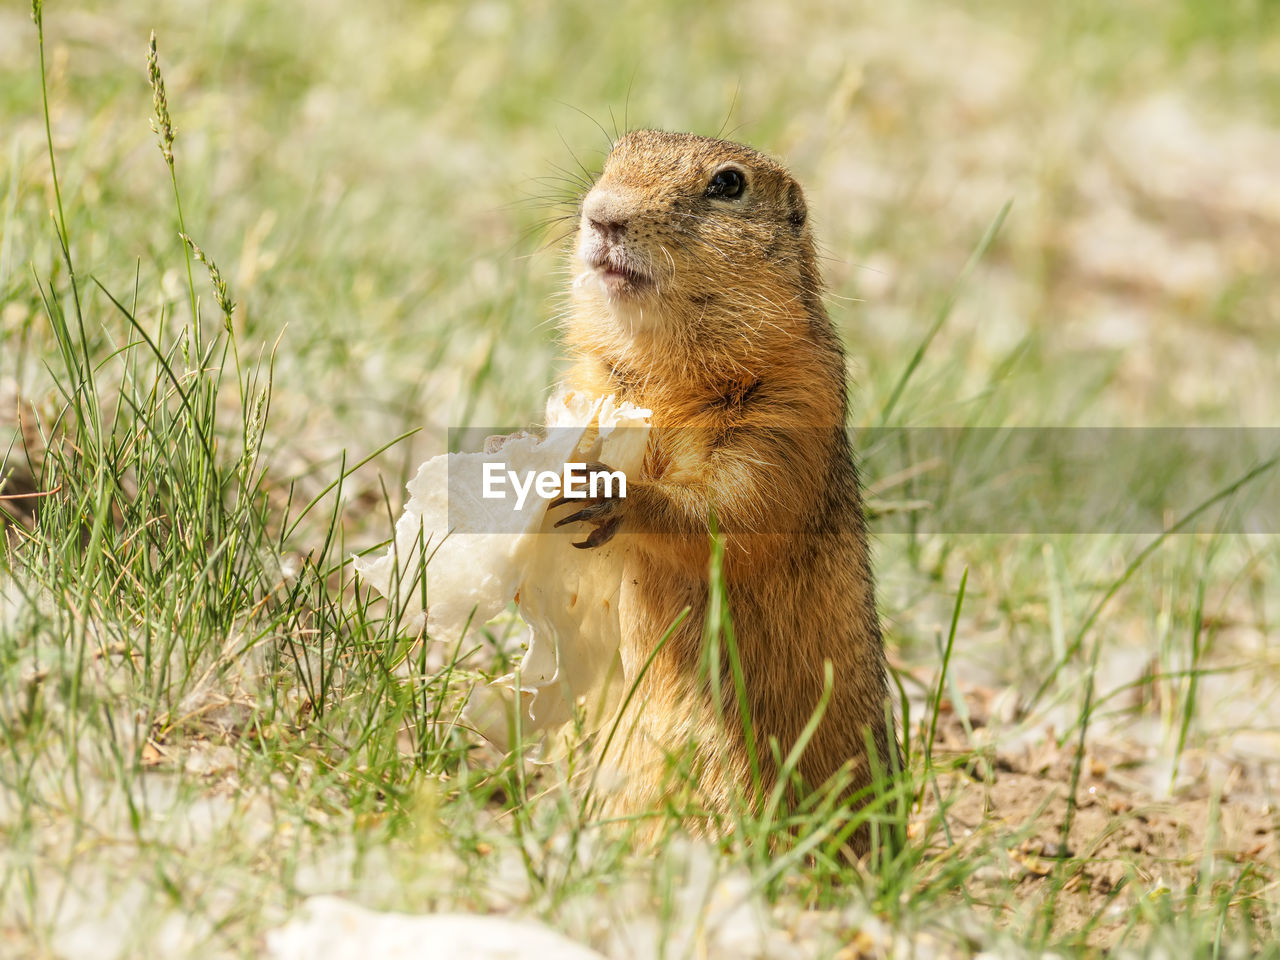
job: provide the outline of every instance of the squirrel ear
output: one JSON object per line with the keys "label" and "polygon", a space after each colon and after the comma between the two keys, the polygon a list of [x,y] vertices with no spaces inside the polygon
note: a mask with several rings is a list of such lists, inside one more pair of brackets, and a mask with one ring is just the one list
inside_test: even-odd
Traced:
{"label": "squirrel ear", "polygon": [[802,189],[796,181],[791,181],[788,186],[787,191],[788,221],[794,233],[798,235],[803,229],[807,219],[807,209]]}

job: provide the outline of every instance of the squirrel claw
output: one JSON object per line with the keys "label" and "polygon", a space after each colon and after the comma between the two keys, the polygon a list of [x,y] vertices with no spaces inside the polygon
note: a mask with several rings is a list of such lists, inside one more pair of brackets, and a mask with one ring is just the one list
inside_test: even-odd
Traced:
{"label": "squirrel claw", "polygon": [[[584,464],[586,474],[588,478],[597,473],[614,473],[611,467],[599,461],[591,461]],[[554,509],[567,503],[582,499],[581,497],[569,498],[563,495],[552,501],[548,506],[548,509]]]}
{"label": "squirrel claw", "polygon": [[616,501],[601,500],[586,507],[557,521],[553,526],[557,528],[572,523],[582,521],[592,521],[605,519],[616,511]]}
{"label": "squirrel claw", "polygon": [[581,549],[591,549],[602,545],[610,541],[615,534],[622,520],[622,516],[615,516],[602,523],[593,530],[584,541],[572,543],[574,547]]}

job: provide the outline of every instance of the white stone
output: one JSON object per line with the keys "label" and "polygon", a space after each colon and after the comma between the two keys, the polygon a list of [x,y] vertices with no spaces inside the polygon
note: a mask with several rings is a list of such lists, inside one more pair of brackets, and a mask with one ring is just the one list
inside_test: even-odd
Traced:
{"label": "white stone", "polygon": [[267,934],[268,955],[275,960],[462,960],[603,960],[601,954],[574,942],[542,924],[483,915],[451,914],[415,915],[375,912],[332,896],[316,896],[306,901],[297,917]]}

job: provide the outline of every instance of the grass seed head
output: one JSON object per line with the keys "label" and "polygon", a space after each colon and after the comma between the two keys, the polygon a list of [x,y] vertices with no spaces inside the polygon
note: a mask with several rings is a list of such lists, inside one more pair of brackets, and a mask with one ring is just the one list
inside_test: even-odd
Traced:
{"label": "grass seed head", "polygon": [[164,82],[159,66],[155,31],[150,34],[148,55],[147,59],[149,80],[153,91],[153,101],[155,116],[151,122],[151,127],[159,138],[159,144],[166,163],[172,168],[174,163],[172,148],[174,140],[174,132],[168,108]]}
{"label": "grass seed head", "polygon": [[231,328],[231,320],[237,304],[229,298],[227,283],[222,277],[216,264],[189,235],[182,233],[181,238],[190,248],[196,259],[206,266],[215,292],[215,299],[224,316],[224,321],[229,332]]}

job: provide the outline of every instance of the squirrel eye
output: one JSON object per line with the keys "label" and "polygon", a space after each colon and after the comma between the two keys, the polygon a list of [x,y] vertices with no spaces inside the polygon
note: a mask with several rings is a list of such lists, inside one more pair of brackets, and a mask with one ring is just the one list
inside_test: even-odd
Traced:
{"label": "squirrel eye", "polygon": [[735,199],[741,196],[746,186],[745,178],[739,170],[732,168],[726,168],[716,172],[712,177],[705,190],[705,196],[727,199]]}

